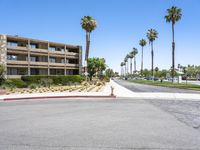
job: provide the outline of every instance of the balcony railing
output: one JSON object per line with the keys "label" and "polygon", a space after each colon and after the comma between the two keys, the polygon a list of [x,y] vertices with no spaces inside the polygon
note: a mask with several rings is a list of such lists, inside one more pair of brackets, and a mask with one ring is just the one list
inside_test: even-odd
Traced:
{"label": "balcony railing", "polygon": [[8,46],[7,44],[7,49],[14,50],[27,51],[27,47],[17,46]]}
{"label": "balcony railing", "polygon": [[47,66],[48,64],[48,62],[35,62],[31,61],[30,64],[31,65],[36,65],[43,66]]}
{"label": "balcony railing", "polygon": [[18,65],[28,65],[28,61],[14,60],[7,60],[7,64]]}

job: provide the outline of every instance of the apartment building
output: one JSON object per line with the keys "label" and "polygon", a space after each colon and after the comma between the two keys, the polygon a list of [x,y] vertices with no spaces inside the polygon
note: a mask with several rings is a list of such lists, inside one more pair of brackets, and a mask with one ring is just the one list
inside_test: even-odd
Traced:
{"label": "apartment building", "polygon": [[71,45],[60,43],[34,39],[2,34],[0,34],[0,63],[4,64],[6,68],[6,78],[19,78],[23,75],[29,75],[27,76],[34,75],[74,75],[81,74],[82,68],[82,50],[81,46]]}

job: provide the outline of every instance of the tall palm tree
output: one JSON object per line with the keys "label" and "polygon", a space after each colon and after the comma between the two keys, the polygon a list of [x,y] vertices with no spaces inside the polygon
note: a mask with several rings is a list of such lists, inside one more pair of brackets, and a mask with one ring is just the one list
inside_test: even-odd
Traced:
{"label": "tall palm tree", "polygon": [[127,76],[129,73],[129,61],[128,61],[130,57],[128,53],[126,56],[127,62]]}
{"label": "tall palm tree", "polygon": [[90,16],[83,16],[85,17],[81,18],[81,22],[82,30],[83,28],[86,32],[86,46],[85,57],[86,69],[86,73],[87,71],[87,67],[89,54],[90,40],[90,33],[97,27],[97,23],[95,19],[94,19]]}
{"label": "tall palm tree", "polygon": [[123,65],[124,67],[124,62],[121,62],[120,67],[121,65],[121,76],[125,75],[124,74]]}
{"label": "tall palm tree", "polygon": [[127,55],[124,59],[125,67],[125,76],[128,74],[127,67],[128,58]]}
{"label": "tall palm tree", "polygon": [[151,66],[152,78],[154,75],[154,53],[153,46],[153,42],[158,36],[158,32],[154,29],[149,29],[147,33],[147,37],[149,41],[149,42],[151,45],[151,52],[152,62]]}
{"label": "tall palm tree", "polygon": [[132,60],[134,56],[133,51],[129,53],[130,63],[130,73],[132,76],[133,71],[132,70]]}
{"label": "tall palm tree", "polygon": [[138,53],[138,52],[137,48],[133,48],[133,51],[132,51],[134,58],[134,73],[136,73],[136,56]]}
{"label": "tall palm tree", "polygon": [[172,82],[174,82],[175,68],[175,49],[174,34],[174,29],[175,23],[179,21],[181,19],[182,15],[181,11],[182,11],[181,9],[174,6],[170,7],[172,8],[167,9],[167,15],[165,17],[166,22],[170,23],[171,21],[172,25]]}
{"label": "tall palm tree", "polygon": [[146,46],[147,43],[145,39],[141,39],[139,42],[139,44],[142,48],[141,61],[141,76],[143,76],[143,47]]}

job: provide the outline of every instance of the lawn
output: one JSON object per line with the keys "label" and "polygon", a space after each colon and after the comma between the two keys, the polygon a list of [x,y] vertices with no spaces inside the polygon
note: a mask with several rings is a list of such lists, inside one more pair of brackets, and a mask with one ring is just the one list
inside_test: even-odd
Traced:
{"label": "lawn", "polygon": [[184,89],[195,90],[200,91],[200,86],[198,85],[193,84],[179,83],[166,82],[166,81],[161,83],[160,81],[143,80],[142,80],[129,80],[129,82],[132,82],[142,84],[152,85],[165,87],[176,88]]}

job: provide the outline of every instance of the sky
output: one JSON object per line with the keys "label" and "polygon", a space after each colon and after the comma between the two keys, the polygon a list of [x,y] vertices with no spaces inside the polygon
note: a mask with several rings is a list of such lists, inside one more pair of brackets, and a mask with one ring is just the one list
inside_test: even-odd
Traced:
{"label": "sky", "polygon": [[[116,71],[120,72],[120,63],[123,61],[126,54],[132,51],[133,47],[137,48],[139,52],[136,57],[137,61],[137,69],[140,70],[141,60],[141,48],[139,45],[139,40],[146,37],[147,30],[151,28],[158,30],[158,39],[155,40],[154,45],[154,59],[155,67],[159,67],[159,69],[166,69],[170,68],[171,64],[172,53],[171,46],[172,35],[171,30],[171,24],[167,23],[164,18],[166,14],[166,9],[172,6],[176,6],[182,9],[183,17],[175,26],[175,34],[176,50],[175,52],[176,64],[186,65],[189,64],[200,65],[200,0],[0,0],[1,12],[0,34],[20,35],[19,36],[65,43],[70,44],[81,45],[83,48],[83,57],[84,59],[85,43],[85,31],[81,28],[80,23],[81,17],[89,15],[96,19],[97,23],[97,28],[91,34],[91,44],[89,57],[104,57],[108,66]],[[151,59],[150,46],[148,43],[144,48],[144,68],[151,68]]]}

